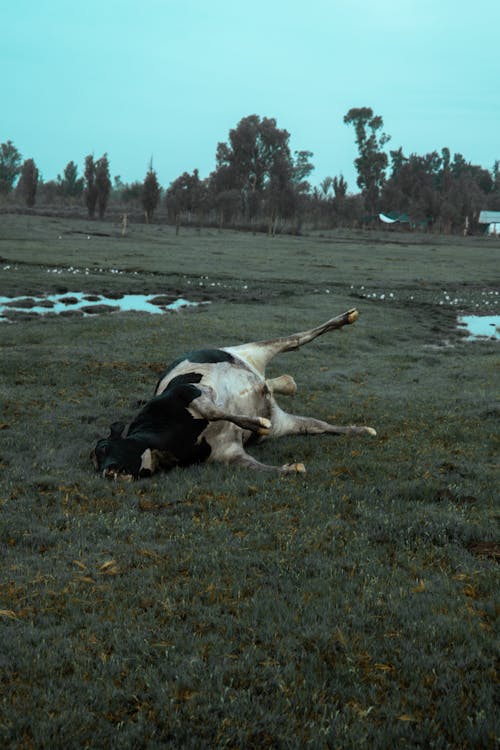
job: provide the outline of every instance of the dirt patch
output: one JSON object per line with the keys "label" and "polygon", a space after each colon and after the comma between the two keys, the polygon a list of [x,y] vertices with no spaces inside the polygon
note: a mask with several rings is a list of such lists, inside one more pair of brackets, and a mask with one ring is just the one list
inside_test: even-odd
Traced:
{"label": "dirt patch", "polygon": [[94,305],[84,306],[80,310],[84,313],[93,315],[98,314],[109,313],[118,311],[120,308],[117,306],[108,305],[104,304],[98,304]]}
{"label": "dirt patch", "polygon": [[124,294],[120,292],[112,291],[108,291],[110,292],[105,292],[104,296],[109,299],[115,300],[119,300],[123,298]]}
{"label": "dirt patch", "polygon": [[43,307],[49,309],[54,306],[52,302],[48,300],[38,301],[30,297],[26,298],[4,303],[4,307],[12,307],[18,309],[20,308],[25,309],[30,309],[34,307]]}
{"label": "dirt patch", "polygon": [[170,304],[177,299],[177,296],[171,295],[159,295],[149,299],[149,303],[158,306],[164,306]]}

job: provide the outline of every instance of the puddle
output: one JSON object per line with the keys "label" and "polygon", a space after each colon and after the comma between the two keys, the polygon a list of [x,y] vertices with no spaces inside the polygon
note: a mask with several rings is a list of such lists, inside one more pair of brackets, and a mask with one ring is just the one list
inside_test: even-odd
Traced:
{"label": "puddle", "polygon": [[85,316],[104,313],[133,311],[146,312],[152,314],[161,314],[167,311],[175,311],[183,308],[199,306],[198,303],[181,298],[174,299],[171,295],[116,294],[109,297],[102,295],[77,292],[67,292],[63,294],[48,294],[40,296],[0,297],[0,319],[7,320],[20,314],[35,314],[39,315],[54,314],[62,314],[67,315],[73,313]]}
{"label": "puddle", "polygon": [[476,315],[467,315],[458,317],[458,325],[465,328],[468,333],[467,340],[475,340],[484,338],[500,340],[500,315],[486,315],[482,316]]}

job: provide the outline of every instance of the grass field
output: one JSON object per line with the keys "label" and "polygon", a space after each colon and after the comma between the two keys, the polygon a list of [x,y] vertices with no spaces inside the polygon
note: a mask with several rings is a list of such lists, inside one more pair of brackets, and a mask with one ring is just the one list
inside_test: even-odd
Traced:
{"label": "grass field", "polygon": [[[498,740],[497,684],[498,624],[498,342],[467,342],[456,328],[457,312],[499,313],[499,240],[371,232],[335,232],[303,237],[271,237],[204,230],[179,233],[165,226],[133,227],[126,238],[111,224],[0,215],[0,296],[60,291],[178,293],[191,300],[211,303],[165,316],[136,313],[38,318],[28,312],[0,325],[0,566],[0,746],[12,748],[494,748]],[[269,375],[292,374],[300,387],[295,398],[281,397],[284,408],[336,422],[375,426],[377,438],[294,437],[256,446],[251,452],[265,463],[305,462],[306,476],[275,477],[219,465],[195,466],[131,484],[108,483],[94,475],[88,453],[112,421],[133,416],[138,400],[148,398],[163,366],[186,350],[208,345],[225,345],[307,329],[355,305],[362,313],[358,323],[274,360]]]}

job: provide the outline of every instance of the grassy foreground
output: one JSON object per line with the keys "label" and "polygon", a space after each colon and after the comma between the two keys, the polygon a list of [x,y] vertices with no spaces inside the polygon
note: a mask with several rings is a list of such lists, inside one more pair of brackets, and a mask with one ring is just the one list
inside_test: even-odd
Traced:
{"label": "grassy foreground", "polygon": [[[495,697],[498,635],[498,343],[465,341],[455,327],[456,311],[498,313],[498,240],[366,233],[294,238],[200,231],[179,234],[159,226],[133,228],[125,239],[113,225],[0,215],[0,295],[55,291],[172,292],[211,303],[190,311],[152,316],[137,313],[36,319],[28,313],[0,325],[0,746],[12,748],[393,748],[493,748],[499,739]],[[270,375],[292,373],[300,387],[295,399],[280,398],[285,409],[343,423],[369,424],[379,431],[375,440],[296,436],[251,449],[267,463],[306,462],[306,477],[274,477],[218,465],[193,467],[129,485],[106,483],[92,473],[89,450],[113,420],[131,417],[139,399],[149,398],[161,367],[187,349],[241,342],[305,329],[356,305],[361,311],[359,323],[274,360]]]}

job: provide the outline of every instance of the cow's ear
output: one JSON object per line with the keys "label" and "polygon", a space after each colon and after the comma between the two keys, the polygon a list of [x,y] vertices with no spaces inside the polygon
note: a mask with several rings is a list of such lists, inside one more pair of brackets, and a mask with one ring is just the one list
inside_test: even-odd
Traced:
{"label": "cow's ear", "polygon": [[109,438],[114,439],[120,438],[125,428],[124,424],[120,422],[116,422],[110,425],[110,433]]}

